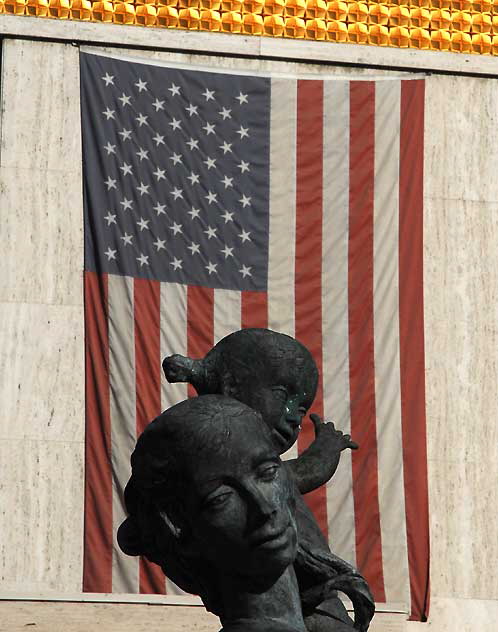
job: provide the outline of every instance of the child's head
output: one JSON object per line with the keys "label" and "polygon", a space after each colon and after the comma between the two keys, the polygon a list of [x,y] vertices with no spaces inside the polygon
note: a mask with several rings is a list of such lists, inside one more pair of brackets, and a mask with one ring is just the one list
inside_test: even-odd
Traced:
{"label": "child's head", "polygon": [[[210,351],[202,362],[202,373],[206,376],[202,386],[195,385],[199,392],[215,392],[231,396],[260,412],[265,422],[272,432],[272,437],[280,453],[284,452],[293,445],[299,433],[301,421],[314,400],[318,381],[318,370],[310,353],[301,343],[287,335],[265,329],[242,329],[224,338]],[[172,374],[167,372],[167,377],[173,382]]]}

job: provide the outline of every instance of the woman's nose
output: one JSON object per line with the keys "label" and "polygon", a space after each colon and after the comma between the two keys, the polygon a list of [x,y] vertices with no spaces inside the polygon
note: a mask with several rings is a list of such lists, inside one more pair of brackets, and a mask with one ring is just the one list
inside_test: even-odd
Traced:
{"label": "woman's nose", "polygon": [[247,491],[250,505],[250,515],[260,521],[264,522],[270,518],[276,511],[277,506],[271,495],[270,490],[267,492],[263,492],[255,483],[248,485]]}

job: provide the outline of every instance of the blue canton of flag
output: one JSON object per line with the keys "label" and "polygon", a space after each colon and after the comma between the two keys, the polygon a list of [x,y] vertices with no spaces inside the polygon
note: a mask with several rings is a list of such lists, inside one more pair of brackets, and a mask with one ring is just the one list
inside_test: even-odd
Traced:
{"label": "blue canton of flag", "polygon": [[218,288],[244,290],[266,290],[268,263],[270,78],[222,74],[142,64],[91,54],[81,54],[81,73],[85,216],[85,268],[90,271]]}

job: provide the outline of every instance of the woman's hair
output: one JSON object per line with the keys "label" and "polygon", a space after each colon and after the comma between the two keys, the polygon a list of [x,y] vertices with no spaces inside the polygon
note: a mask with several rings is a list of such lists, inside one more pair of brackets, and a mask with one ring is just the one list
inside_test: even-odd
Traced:
{"label": "woman's hair", "polygon": [[259,414],[239,401],[219,395],[206,395],[181,402],[164,412],[149,424],[138,440],[131,458],[132,474],[125,490],[125,505],[129,516],[118,529],[118,543],[122,550],[129,555],[142,555],[160,566],[165,574],[181,588],[187,592],[200,595],[208,610],[221,614],[216,579],[217,572],[206,559],[191,554],[186,545],[190,535],[185,503],[189,489],[189,465],[195,464],[201,452],[218,453],[225,447],[230,434],[230,419],[243,415],[256,417],[261,424],[261,432],[267,431]]}

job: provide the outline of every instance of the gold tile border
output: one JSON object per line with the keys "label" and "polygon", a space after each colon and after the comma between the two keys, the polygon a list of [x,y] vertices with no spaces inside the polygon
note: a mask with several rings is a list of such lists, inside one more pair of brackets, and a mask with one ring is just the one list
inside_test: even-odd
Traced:
{"label": "gold tile border", "polygon": [[323,0],[137,0],[133,3],[108,0],[0,0],[0,12],[18,16],[123,24],[155,28],[226,33],[265,37],[373,45],[379,47],[388,47],[457,52],[469,54],[498,55],[498,0],[413,0],[405,2],[387,2],[334,0],[327,2]]}

